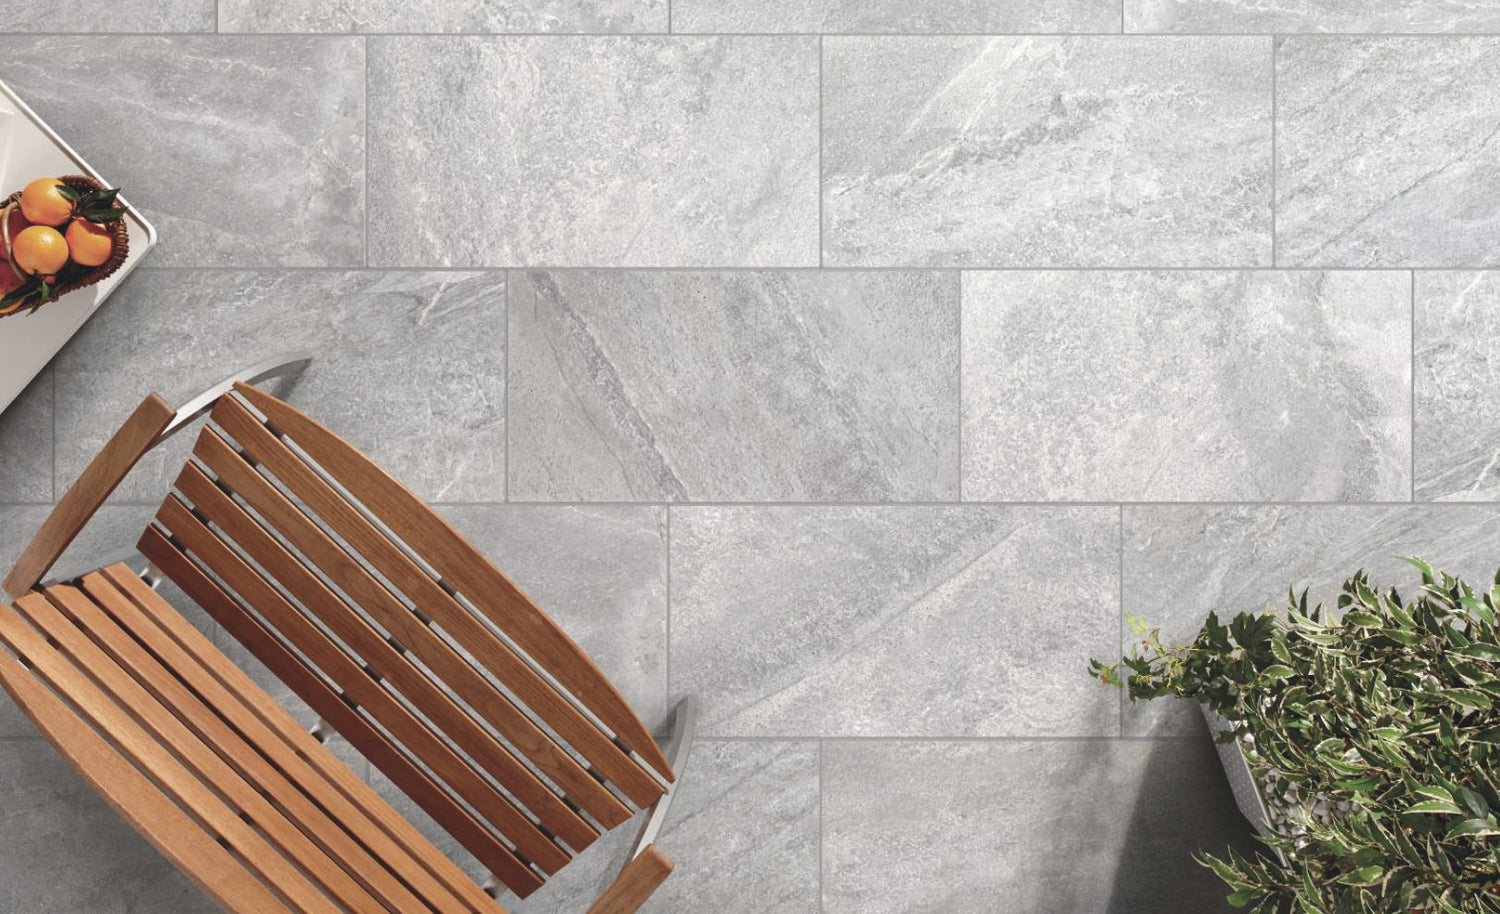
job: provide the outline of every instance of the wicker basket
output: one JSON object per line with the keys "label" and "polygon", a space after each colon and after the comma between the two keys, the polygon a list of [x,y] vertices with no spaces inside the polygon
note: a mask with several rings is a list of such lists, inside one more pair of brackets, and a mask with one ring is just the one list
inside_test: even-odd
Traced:
{"label": "wicker basket", "polygon": [[[113,239],[113,247],[110,258],[99,266],[87,267],[70,261],[58,274],[56,288],[49,303],[68,293],[96,284],[112,274],[125,262],[129,252],[128,228],[123,217],[108,224]],[[57,179],[67,185],[83,191],[105,189],[101,183],[90,177],[82,175],[65,175]],[[17,191],[0,203],[0,232],[6,231],[11,207],[20,205],[21,192]],[[43,307],[44,303],[25,306],[7,314],[0,314],[0,319],[17,314],[26,314]],[[8,238],[4,244],[4,256],[10,259],[10,265],[17,275],[25,276],[10,256]]]}

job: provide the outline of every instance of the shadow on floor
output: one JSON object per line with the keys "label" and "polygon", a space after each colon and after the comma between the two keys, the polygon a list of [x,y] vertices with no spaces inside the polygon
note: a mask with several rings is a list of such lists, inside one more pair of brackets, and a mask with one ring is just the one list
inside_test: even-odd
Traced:
{"label": "shadow on floor", "polygon": [[1229,891],[1219,878],[1192,858],[1198,850],[1220,854],[1231,846],[1243,853],[1252,853],[1261,846],[1254,838],[1254,829],[1238,811],[1207,727],[1199,720],[1198,731],[1190,738],[1155,741],[1147,767],[1148,775],[1132,811],[1128,831],[1133,837],[1122,851],[1108,909],[1111,914],[1219,914],[1237,911],[1224,900]]}

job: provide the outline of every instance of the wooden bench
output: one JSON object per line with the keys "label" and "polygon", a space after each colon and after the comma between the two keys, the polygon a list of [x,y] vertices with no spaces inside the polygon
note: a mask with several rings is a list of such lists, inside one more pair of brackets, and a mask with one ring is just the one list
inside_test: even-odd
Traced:
{"label": "wooden bench", "polygon": [[[673,867],[653,843],[674,793],[692,736],[693,706],[679,705],[666,752],[584,652],[506,577],[421,500],[340,437],[252,384],[301,370],[305,357],[251,369],[176,411],[154,394],[140,405],[60,501],[3,585],[14,600],[0,618],[0,682],[44,735],[129,822],[228,911],[495,912],[502,888],[526,898],[605,833],[645,811],[641,834],[619,877],[589,910],[600,914],[636,911]],[[44,583],[48,570],[143,454],[206,413],[211,419],[129,562],[103,562]],[[336,731],[490,871],[484,887],[465,874],[327,750],[319,738]],[[315,734],[308,732],[159,595],[153,585],[169,578],[322,718]]]}

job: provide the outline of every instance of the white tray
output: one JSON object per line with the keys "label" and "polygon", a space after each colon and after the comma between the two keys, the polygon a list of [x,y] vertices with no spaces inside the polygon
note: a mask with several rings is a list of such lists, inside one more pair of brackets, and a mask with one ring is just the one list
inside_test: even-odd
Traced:
{"label": "white tray", "polygon": [[[158,240],[156,230],[122,195],[117,202],[125,207],[130,253],[117,271],[95,285],[66,294],[33,313],[0,318],[0,412],[9,405],[137,265]],[[38,177],[84,174],[110,185],[5,85],[0,81],[0,198],[22,188],[27,182]]]}

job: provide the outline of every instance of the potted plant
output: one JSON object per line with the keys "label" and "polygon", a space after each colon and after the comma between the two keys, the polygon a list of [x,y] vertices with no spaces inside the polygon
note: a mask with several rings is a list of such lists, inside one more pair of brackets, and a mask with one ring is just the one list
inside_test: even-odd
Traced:
{"label": "potted plant", "polygon": [[1253,796],[1241,795],[1241,808],[1257,818],[1266,855],[1200,858],[1229,886],[1228,902],[1260,914],[1379,912],[1469,914],[1500,912],[1500,649],[1496,620],[1500,582],[1481,595],[1459,579],[1435,572],[1421,559],[1408,559],[1423,575],[1419,597],[1405,602],[1395,589],[1378,593],[1361,571],[1344,584],[1334,613],[1290,595],[1286,615],[1241,613],[1226,626],[1212,613],[1191,645],[1165,646],[1158,631],[1133,620],[1142,643],[1118,664],[1090,663],[1094,677],[1127,689],[1132,702],[1172,695],[1198,700],[1216,726],[1230,778],[1247,771]]}

